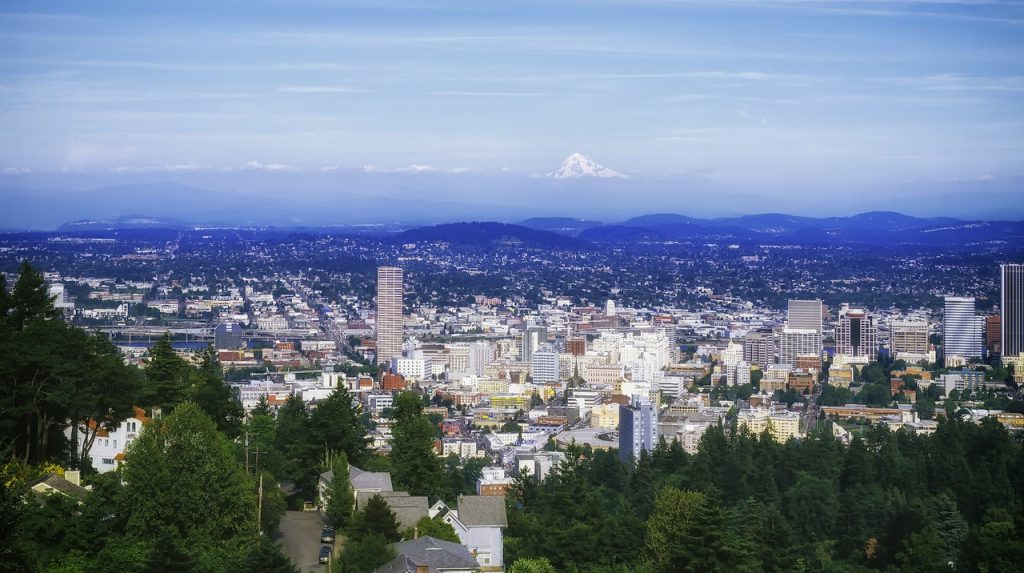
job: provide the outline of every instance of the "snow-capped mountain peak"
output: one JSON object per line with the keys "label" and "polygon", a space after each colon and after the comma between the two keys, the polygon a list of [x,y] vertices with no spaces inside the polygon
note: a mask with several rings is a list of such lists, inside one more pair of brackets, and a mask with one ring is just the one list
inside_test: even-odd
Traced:
{"label": "snow-capped mountain peak", "polygon": [[556,179],[562,179],[588,177],[611,178],[615,177],[624,178],[628,176],[607,168],[595,162],[589,158],[579,153],[574,153],[566,158],[558,169],[546,175]]}

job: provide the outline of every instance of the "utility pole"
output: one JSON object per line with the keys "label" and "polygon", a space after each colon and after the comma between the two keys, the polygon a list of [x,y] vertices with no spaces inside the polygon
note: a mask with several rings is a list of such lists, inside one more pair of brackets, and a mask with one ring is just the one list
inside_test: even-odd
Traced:
{"label": "utility pole", "polygon": [[262,535],[262,527],[261,529],[262,521],[262,510],[263,488],[263,477],[260,473],[259,484],[258,504],[257,511],[257,535],[258,537]]}

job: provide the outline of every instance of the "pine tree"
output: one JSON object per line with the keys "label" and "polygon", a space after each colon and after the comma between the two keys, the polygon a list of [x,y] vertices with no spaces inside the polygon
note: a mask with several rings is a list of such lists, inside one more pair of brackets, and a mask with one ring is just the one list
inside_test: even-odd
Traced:
{"label": "pine tree", "polygon": [[440,460],[435,453],[434,445],[435,435],[434,427],[422,414],[422,402],[415,392],[405,392],[396,397],[394,410],[393,445],[389,457],[394,470],[392,474],[398,485],[413,495],[437,495],[442,491],[444,486]]}
{"label": "pine tree", "polygon": [[186,399],[186,379],[189,369],[187,363],[174,351],[170,332],[165,332],[150,349],[150,360],[145,369],[146,377],[148,381],[148,405],[160,406],[167,415],[174,407]]}
{"label": "pine tree", "polygon": [[395,514],[390,508],[384,498],[379,495],[374,495],[368,501],[360,517],[357,531],[362,535],[379,535],[390,542],[400,541],[401,537],[398,530],[399,526]]}
{"label": "pine tree", "polygon": [[19,276],[9,298],[2,303],[10,306],[10,324],[16,330],[22,330],[27,322],[40,319],[50,319],[59,317],[60,313],[54,308],[53,297],[49,296],[47,286],[41,273],[37,272],[27,260],[23,261],[19,270]]}
{"label": "pine tree", "polygon": [[249,573],[298,573],[298,569],[294,566],[288,557],[284,555],[279,546],[271,541],[262,537],[259,542],[254,545],[242,563],[240,570]]}
{"label": "pine tree", "polygon": [[337,528],[347,527],[353,514],[354,494],[349,479],[349,466],[345,453],[338,453],[332,463],[332,469],[333,475],[331,484],[328,491],[328,498],[326,512],[332,523]]}

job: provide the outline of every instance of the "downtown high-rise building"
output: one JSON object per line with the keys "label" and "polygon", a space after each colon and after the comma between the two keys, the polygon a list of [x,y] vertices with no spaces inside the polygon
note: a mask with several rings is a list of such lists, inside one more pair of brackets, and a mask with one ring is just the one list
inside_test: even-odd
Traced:
{"label": "downtown high-rise building", "polygon": [[820,361],[821,351],[821,334],[813,329],[807,328],[797,328],[785,327],[779,333],[779,364],[796,365],[798,357],[817,357]]}
{"label": "downtown high-rise building", "polygon": [[836,331],[836,344],[835,353],[851,357],[866,357],[869,361],[875,359],[878,352],[877,335],[877,329],[874,319],[866,310],[851,308],[845,303],[840,310],[838,327]]}
{"label": "downtown high-rise building", "polygon": [[530,363],[533,352],[546,342],[547,338],[547,329],[543,327],[532,326],[527,328],[522,335],[520,358],[522,362]]}
{"label": "downtown high-rise building", "polygon": [[928,354],[930,346],[928,321],[919,319],[907,319],[905,320],[895,320],[889,323],[889,345],[891,354],[896,358],[909,358],[915,362],[922,359]]}
{"label": "downtown high-rise building", "polygon": [[971,358],[980,358],[983,354],[983,339],[984,317],[976,316],[975,297],[964,297],[946,296],[944,300],[943,349],[946,364],[960,360],[967,360]]}
{"label": "downtown high-rise building", "polygon": [[377,275],[376,344],[376,359],[378,363],[390,365],[392,358],[402,357],[403,327],[403,270],[398,267],[383,266],[378,268]]}
{"label": "downtown high-rise building", "polygon": [[648,399],[634,396],[629,406],[619,405],[619,457],[625,462],[633,463],[639,459],[643,450],[652,453],[657,443],[657,437],[658,415],[656,406]]}
{"label": "downtown high-rise building", "polygon": [[791,299],[788,301],[787,318],[787,322],[786,326],[792,329],[813,329],[820,335],[822,331],[823,304],[821,300],[807,300]]}
{"label": "downtown high-rise building", "polygon": [[1000,269],[1001,283],[1000,310],[1000,325],[1001,333],[1000,352],[1002,357],[1013,359],[1024,353],[1024,264],[1003,264]]}
{"label": "downtown high-rise building", "polygon": [[744,339],[743,346],[743,360],[749,364],[755,364],[764,369],[770,364],[774,363],[776,350],[775,337],[774,333],[770,330],[757,330],[748,332]]}

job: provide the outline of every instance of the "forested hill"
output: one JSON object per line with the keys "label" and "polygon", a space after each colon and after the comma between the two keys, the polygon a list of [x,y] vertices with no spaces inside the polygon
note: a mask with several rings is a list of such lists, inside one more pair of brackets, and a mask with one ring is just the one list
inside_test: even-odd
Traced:
{"label": "forested hill", "polygon": [[445,242],[461,245],[489,247],[509,244],[523,247],[546,248],[567,248],[572,249],[589,248],[588,243],[549,231],[533,229],[518,225],[492,222],[462,222],[417,228],[399,233],[392,238],[398,244],[421,242]]}
{"label": "forested hill", "polygon": [[991,417],[979,425],[957,421],[956,415],[941,421],[935,435],[918,436],[877,426],[847,447],[833,438],[827,422],[806,439],[780,444],[767,437],[733,433],[720,427],[708,429],[696,455],[687,455],[677,443],[663,444],[633,467],[622,465],[615,452],[570,448],[567,460],[539,486],[527,480],[518,480],[511,495],[506,551],[510,558],[546,558],[556,571],[597,573],[708,571],[946,572],[951,571],[1019,571],[1024,559],[1024,452],[1019,441]]}

